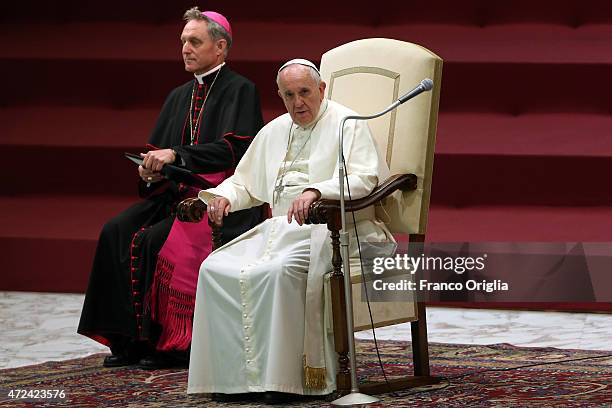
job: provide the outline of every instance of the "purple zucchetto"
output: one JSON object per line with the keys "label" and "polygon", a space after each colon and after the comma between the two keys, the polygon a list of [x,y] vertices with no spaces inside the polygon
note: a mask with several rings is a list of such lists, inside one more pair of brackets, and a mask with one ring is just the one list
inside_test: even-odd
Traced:
{"label": "purple zucchetto", "polygon": [[232,37],[232,31],[231,26],[229,22],[226,17],[225,17],[221,14],[217,12],[211,11],[203,11],[202,15],[211,20],[222,26],[226,31],[231,39]]}

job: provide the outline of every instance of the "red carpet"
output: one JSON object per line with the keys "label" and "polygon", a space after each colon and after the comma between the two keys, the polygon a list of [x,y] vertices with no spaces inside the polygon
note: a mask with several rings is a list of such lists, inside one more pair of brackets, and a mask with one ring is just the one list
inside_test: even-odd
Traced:
{"label": "red carpet", "polygon": [[[504,344],[481,346],[430,344],[432,375],[448,378],[439,385],[390,394],[380,394],[381,402],[372,407],[401,407],[424,406],[447,407],[474,407],[561,406],[566,407],[603,406],[612,400],[612,371],[610,367],[612,357],[596,358],[610,353],[591,351],[565,350],[550,348],[519,348]],[[211,402],[205,395],[186,395],[187,370],[160,370],[151,372],[132,368],[105,369],[101,368],[102,354],[86,358],[57,362],[0,371],[0,389],[64,390],[66,397],[62,400],[49,401],[49,406],[110,407],[157,407],[161,406],[188,407],[204,404],[208,406],[233,406]],[[409,362],[409,343],[385,341],[379,343],[387,375],[392,378],[412,371]],[[358,372],[361,381],[382,379],[373,343],[360,340],[357,345],[359,363]],[[306,400],[290,405],[303,407],[330,406],[324,400]],[[15,406],[15,401],[8,398],[5,391],[0,396],[0,407]],[[580,360],[564,363],[555,363],[563,360]],[[260,406],[255,402],[246,406]]]}

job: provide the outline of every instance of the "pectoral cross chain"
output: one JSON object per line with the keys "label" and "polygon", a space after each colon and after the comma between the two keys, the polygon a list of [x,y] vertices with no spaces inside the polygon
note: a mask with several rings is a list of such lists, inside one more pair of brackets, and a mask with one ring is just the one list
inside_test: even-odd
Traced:
{"label": "pectoral cross chain", "polygon": [[274,189],[274,202],[277,203],[280,199],[280,197],[285,187],[282,183],[282,177],[277,184]]}

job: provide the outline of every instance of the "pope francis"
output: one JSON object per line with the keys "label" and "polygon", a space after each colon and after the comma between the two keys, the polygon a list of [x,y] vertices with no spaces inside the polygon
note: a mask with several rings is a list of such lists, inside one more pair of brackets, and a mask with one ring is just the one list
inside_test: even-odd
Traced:
{"label": "pope francis", "polygon": [[[201,191],[198,197],[206,203],[209,217],[217,221],[230,212],[270,203],[273,217],[213,252],[201,265],[197,290],[187,393],[213,393],[217,396],[248,393],[322,395],[335,390],[336,355],[333,346],[333,335],[324,324],[323,277],[331,268],[331,246],[326,225],[305,225],[310,204],[319,199],[339,199],[339,185],[337,175],[338,139],[337,132],[342,118],[356,113],[345,107],[324,98],[325,85],[314,63],[296,58],[283,65],[277,75],[278,92],[288,112],[267,124],[257,135],[232,176],[215,188]],[[366,122],[347,121],[344,126],[344,153],[350,190],[352,200],[366,196],[388,175],[388,169],[377,151]],[[393,239],[383,224],[376,220],[373,207],[355,214],[360,241],[387,241]],[[351,253],[356,253],[356,245],[350,245]],[[349,224],[346,229],[353,231],[353,225]]]}

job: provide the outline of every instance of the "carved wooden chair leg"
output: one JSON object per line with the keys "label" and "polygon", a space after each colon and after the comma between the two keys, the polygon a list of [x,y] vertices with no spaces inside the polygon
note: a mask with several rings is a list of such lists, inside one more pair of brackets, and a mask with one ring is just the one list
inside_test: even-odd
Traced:
{"label": "carved wooden chair leg", "polygon": [[334,331],[334,340],[336,352],[338,353],[338,369],[336,378],[337,386],[337,392],[342,395],[350,392],[351,384],[349,365],[347,327],[345,303],[344,277],[341,269],[342,263],[340,252],[339,230],[331,230],[331,236],[333,253],[332,260],[333,270],[330,281],[332,293],[337,296],[338,302],[332,302],[332,307]]}

